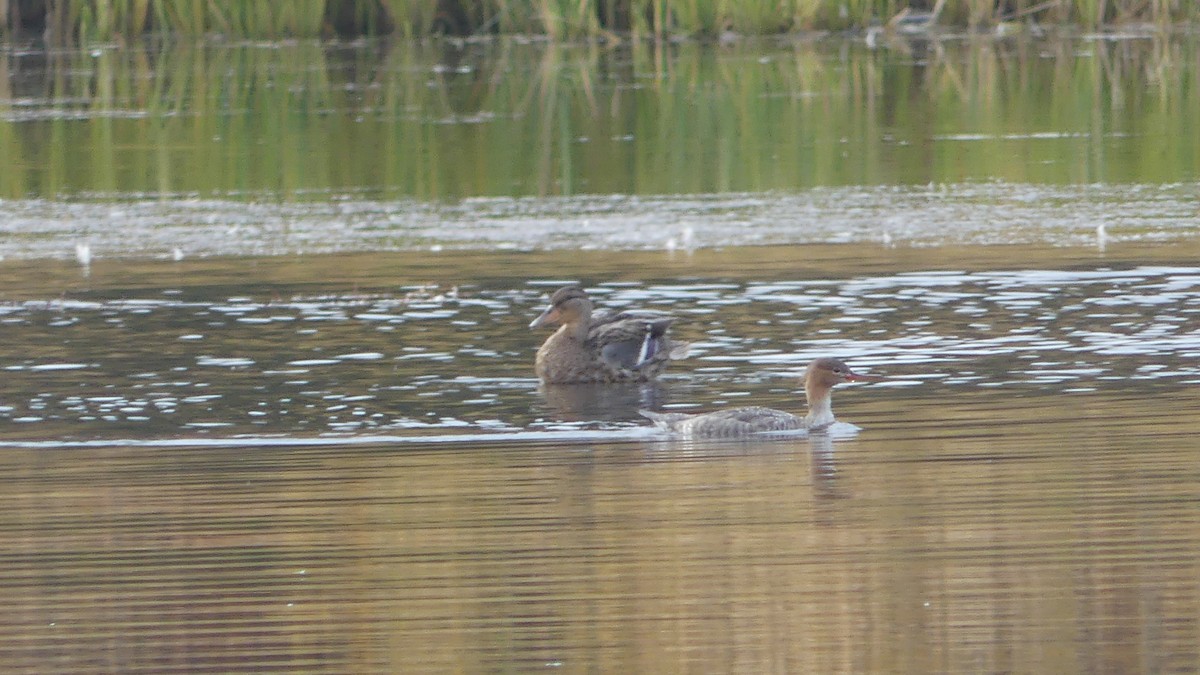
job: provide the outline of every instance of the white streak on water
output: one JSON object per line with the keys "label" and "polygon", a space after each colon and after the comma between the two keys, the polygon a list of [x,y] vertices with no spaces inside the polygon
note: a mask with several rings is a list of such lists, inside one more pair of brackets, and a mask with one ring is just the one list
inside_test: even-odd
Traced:
{"label": "white streak on water", "polygon": [[[1096,247],[1098,222],[1104,224],[1104,248],[1128,241],[1166,241],[1195,237],[1195,185],[1035,185],[995,182],[944,185],[824,187],[797,193],[727,194],[675,196],[580,196],[549,198],[477,198],[449,204],[402,201],[367,201],[333,193],[313,193],[311,202],[280,203],[158,195],[148,200],[120,194],[100,195],[107,200],[128,200],[126,207],[115,213],[107,201],[67,203],[33,199],[0,201],[0,218],[11,235],[0,240],[0,259],[82,258],[74,247],[80,226],[87,225],[90,247],[131,257],[160,258],[164,250],[187,249],[189,258],[219,255],[285,255],[361,251],[428,250],[433,244],[447,249],[516,250],[553,249],[662,249],[665,230],[688,232],[687,249],[749,244],[878,243],[881,222],[887,225],[888,246],[929,246],[949,244],[1042,244]],[[554,287],[568,280],[530,282]]]}

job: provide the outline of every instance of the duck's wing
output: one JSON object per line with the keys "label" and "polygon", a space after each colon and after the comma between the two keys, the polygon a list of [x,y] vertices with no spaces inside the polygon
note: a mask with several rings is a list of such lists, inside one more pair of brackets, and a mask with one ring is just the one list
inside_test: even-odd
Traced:
{"label": "duck's wing", "polygon": [[665,327],[670,325],[674,321],[674,317],[667,313],[653,310],[628,309],[620,311],[607,311],[594,314],[592,320],[592,326],[595,327],[606,324],[628,321],[634,321],[652,324],[661,324]]}
{"label": "duck's wing", "polygon": [[645,363],[656,354],[662,354],[662,359],[678,360],[687,358],[691,350],[691,342],[682,342],[673,339],[667,333],[676,318],[665,312],[650,310],[627,310],[603,317],[606,322],[620,322],[629,321],[641,323],[647,326],[647,335],[656,342],[653,353],[645,355],[641,363]]}
{"label": "duck's wing", "polygon": [[653,312],[627,311],[616,314],[606,315],[593,322],[589,332],[589,340],[599,352],[601,359],[611,367],[626,370],[635,370],[648,363],[672,358],[674,347],[665,335],[674,319],[669,315]]}

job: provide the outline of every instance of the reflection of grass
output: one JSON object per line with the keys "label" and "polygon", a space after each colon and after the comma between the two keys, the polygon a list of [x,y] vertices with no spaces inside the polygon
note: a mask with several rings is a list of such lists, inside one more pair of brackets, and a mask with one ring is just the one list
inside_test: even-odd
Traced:
{"label": "reflection of grass", "polygon": [[[638,35],[718,34],[725,30],[747,34],[771,34],[799,30],[860,28],[887,21],[906,8],[916,11],[934,3],[903,0],[239,0],[62,0],[28,0],[20,3],[22,15],[37,24],[43,17],[58,37],[79,36],[86,41],[130,38],[151,29],[193,35],[218,32],[234,37],[269,38],[318,35],[335,29],[352,35],[394,31],[407,35],[426,35],[432,32],[545,34],[554,39],[572,39],[628,31]],[[1033,20],[1048,24],[1071,23],[1090,28],[1131,22],[1163,25],[1200,19],[1200,4],[1189,0],[946,0],[939,19],[945,25],[984,27],[1016,20]],[[0,31],[10,13],[0,11]],[[16,0],[0,0],[0,10]]]}
{"label": "reflection of grass", "polygon": [[[479,47],[407,42],[328,52],[314,41],[288,46],[230,48],[180,45],[154,54],[132,49],[57,53],[39,92],[0,81],[0,174],[0,198],[88,193],[173,193],[302,199],[307,193],[367,189],[372,195],[436,200],[474,195],[694,193],[799,189],[816,185],[941,183],[993,178],[1034,183],[1187,181],[1200,176],[1200,87],[1196,87],[1197,45],[1186,41],[1001,42],[981,40],[946,45],[919,56],[858,46],[799,43],[780,48],[643,43],[616,50],[593,44],[529,46],[506,40]],[[17,99],[63,102],[34,106],[5,103]]]}

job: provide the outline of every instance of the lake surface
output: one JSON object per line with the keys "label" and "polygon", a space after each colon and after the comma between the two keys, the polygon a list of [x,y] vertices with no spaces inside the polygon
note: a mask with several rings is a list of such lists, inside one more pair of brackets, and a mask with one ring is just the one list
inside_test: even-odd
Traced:
{"label": "lake surface", "polygon": [[[206,45],[163,52],[108,48],[59,54],[6,50],[8,98],[0,97],[0,328],[0,598],[0,660],[10,672],[1191,672],[1200,666],[1200,247],[1195,43],[1180,40],[964,41],[871,49],[859,43],[677,45],[663,52],[527,45]],[[653,386],[541,387],[532,376],[532,354],[546,333],[526,328],[554,289],[570,280],[586,284],[601,306],[670,310],[693,353]],[[829,354],[886,380],[835,391],[838,434],[729,443],[676,442],[652,430],[638,409],[695,411],[743,404],[802,410],[798,376],[809,359]]]}

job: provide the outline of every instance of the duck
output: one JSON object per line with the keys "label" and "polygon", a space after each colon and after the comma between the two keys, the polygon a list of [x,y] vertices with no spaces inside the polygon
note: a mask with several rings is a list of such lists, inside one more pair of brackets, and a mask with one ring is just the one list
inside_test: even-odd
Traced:
{"label": "duck", "polygon": [[644,410],[638,412],[653,421],[659,428],[685,438],[706,438],[719,439],[746,438],[767,432],[822,432],[836,421],[831,406],[831,391],[834,386],[845,382],[876,381],[884,378],[854,372],[846,363],[836,358],[822,357],[812,361],[805,370],[803,380],[809,411],[804,417],[766,407],[744,407],[721,410],[704,414],[660,413]]}
{"label": "duck", "polygon": [[551,296],[549,306],[528,325],[531,330],[550,324],[558,324],[559,328],[547,338],[538,350],[535,359],[535,374],[545,384],[645,382],[654,380],[670,361],[685,358],[689,347],[687,343],[673,341],[667,334],[674,318],[664,313],[641,310],[629,310],[595,315],[593,302],[582,287],[571,285],[559,289]]}

